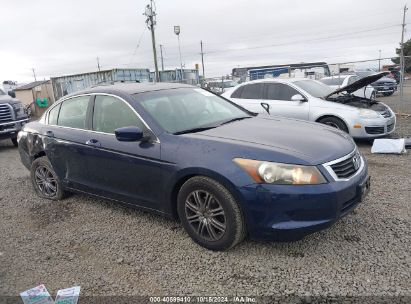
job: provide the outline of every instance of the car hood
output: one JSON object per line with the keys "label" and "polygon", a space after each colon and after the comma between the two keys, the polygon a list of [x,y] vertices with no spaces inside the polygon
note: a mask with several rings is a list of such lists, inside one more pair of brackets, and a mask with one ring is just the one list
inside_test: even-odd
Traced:
{"label": "car hood", "polygon": [[394,83],[392,84],[396,83],[395,79],[394,79],[387,77],[383,77],[381,78],[374,82],[374,83],[387,82]]}
{"label": "car hood", "polygon": [[190,134],[190,137],[195,137],[205,139],[210,139],[229,142],[237,144],[242,144],[256,148],[267,149],[271,151],[293,156],[296,161],[301,160],[301,164],[309,164],[316,165],[337,159],[348,154],[354,150],[355,145],[350,136],[336,129],[321,124],[298,120],[264,115],[260,115],[257,117],[234,122],[212,129],[196,133]]}
{"label": "car hood", "polygon": [[331,96],[345,91],[349,93],[352,93],[372,83],[389,74],[389,72],[380,72],[382,73],[378,73],[362,78],[355,82],[346,86],[340,88],[334,91],[325,97],[325,99],[326,99]]}
{"label": "car hood", "polygon": [[3,103],[7,103],[11,104],[18,103],[20,102],[18,100],[13,98],[8,95],[0,95],[0,104]]}

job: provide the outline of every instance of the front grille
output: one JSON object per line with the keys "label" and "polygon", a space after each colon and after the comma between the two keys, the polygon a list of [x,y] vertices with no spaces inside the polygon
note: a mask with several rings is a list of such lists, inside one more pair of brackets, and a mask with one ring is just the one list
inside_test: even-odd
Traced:
{"label": "front grille", "polygon": [[8,104],[0,104],[0,124],[2,123],[6,123],[12,121],[13,121],[12,114],[12,113]]}
{"label": "front grille", "polygon": [[379,113],[383,116],[383,117],[388,118],[392,116],[392,113],[388,110],[383,110],[385,111]]}
{"label": "front grille", "polygon": [[389,132],[393,130],[394,128],[394,122],[393,124],[387,125],[387,132]]}
{"label": "front grille", "polygon": [[358,152],[352,156],[344,160],[330,166],[338,178],[343,179],[348,178],[355,174],[359,168],[360,167],[361,159],[358,153]]}
{"label": "front grille", "polygon": [[367,134],[373,134],[371,135],[379,134],[383,134],[384,132],[384,127],[365,127],[365,130]]}

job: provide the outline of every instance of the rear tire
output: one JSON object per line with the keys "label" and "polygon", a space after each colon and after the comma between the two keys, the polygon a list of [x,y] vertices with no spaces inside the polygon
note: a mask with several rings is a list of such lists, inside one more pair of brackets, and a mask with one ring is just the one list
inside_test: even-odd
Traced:
{"label": "rear tire", "polygon": [[317,122],[324,124],[338,129],[345,132],[345,133],[349,133],[348,129],[345,123],[340,119],[336,117],[326,117],[321,119]]}
{"label": "rear tire", "polygon": [[216,181],[210,178],[202,176],[196,176],[185,182],[178,193],[177,202],[177,208],[178,214],[184,228],[191,238],[198,244],[210,250],[217,251],[222,251],[230,249],[242,241],[245,236],[245,225],[241,211],[232,194],[222,185]]}
{"label": "rear tire", "polygon": [[11,138],[11,140],[14,146],[17,147],[18,147],[18,143],[17,138]]}
{"label": "rear tire", "polygon": [[33,161],[30,172],[32,184],[38,196],[42,198],[53,200],[59,200],[63,199],[66,195],[66,193],[63,189],[62,185],[57,175],[53,169],[47,157],[43,156]]}

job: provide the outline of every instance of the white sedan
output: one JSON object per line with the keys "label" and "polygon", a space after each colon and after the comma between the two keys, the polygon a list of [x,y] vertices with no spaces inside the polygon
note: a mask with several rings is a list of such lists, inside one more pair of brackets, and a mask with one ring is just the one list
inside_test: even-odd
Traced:
{"label": "white sedan", "polygon": [[367,98],[363,98],[350,94],[373,82],[385,74],[381,74],[366,77],[345,87],[335,90],[318,81],[303,78],[277,79],[264,79],[243,83],[225,92],[222,96],[243,107],[253,112],[262,113],[266,111],[270,114],[322,123],[345,131],[355,138],[374,138],[388,135],[394,131],[396,122],[395,114],[387,105]]}
{"label": "white sedan", "polygon": [[[356,75],[349,75],[345,74],[341,75],[328,77],[323,78],[319,81],[329,86],[334,89],[339,89],[339,88],[347,86],[361,79],[360,78],[360,77]],[[376,97],[376,90],[370,85],[368,85],[355,91],[352,94],[359,97],[363,97],[374,100]]]}

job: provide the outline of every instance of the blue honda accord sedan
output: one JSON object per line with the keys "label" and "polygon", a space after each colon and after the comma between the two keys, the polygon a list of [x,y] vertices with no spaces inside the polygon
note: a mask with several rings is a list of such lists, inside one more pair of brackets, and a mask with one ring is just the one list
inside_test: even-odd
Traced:
{"label": "blue honda accord sedan", "polygon": [[138,207],[180,220],[186,231],[195,242],[211,250],[227,250],[240,242],[247,236],[254,239],[287,241],[301,239],[306,235],[329,226],[354,209],[367,193],[370,185],[366,162],[349,136],[338,130],[324,125],[296,120],[258,115],[200,88],[181,84],[120,83],[96,87],[65,97],[51,106],[39,121],[26,124],[17,139],[22,162],[30,170],[33,187],[40,197],[57,201],[70,192],[85,193]]}

